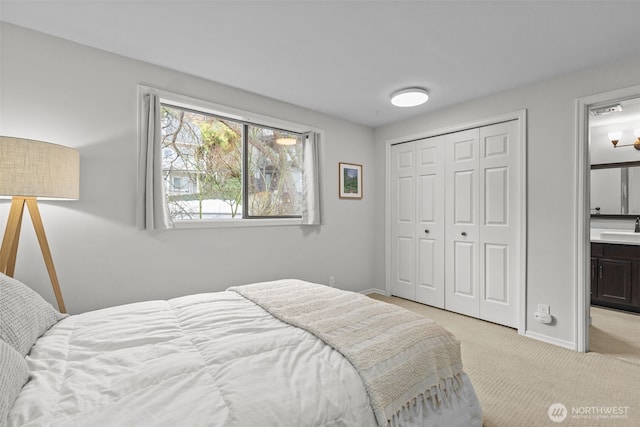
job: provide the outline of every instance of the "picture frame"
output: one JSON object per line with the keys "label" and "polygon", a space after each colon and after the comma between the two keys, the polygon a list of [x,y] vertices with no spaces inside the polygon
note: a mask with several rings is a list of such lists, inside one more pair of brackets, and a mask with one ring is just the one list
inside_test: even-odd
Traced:
{"label": "picture frame", "polygon": [[363,195],[363,170],[362,165],[358,164],[339,162],[339,198],[344,199],[362,199]]}

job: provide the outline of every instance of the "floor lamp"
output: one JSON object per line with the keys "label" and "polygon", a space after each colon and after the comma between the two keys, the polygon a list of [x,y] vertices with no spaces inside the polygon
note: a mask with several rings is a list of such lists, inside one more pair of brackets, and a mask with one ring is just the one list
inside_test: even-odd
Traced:
{"label": "floor lamp", "polygon": [[49,143],[20,138],[0,136],[0,196],[11,196],[12,201],[0,252],[0,272],[13,277],[15,269],[17,252],[23,215],[25,206],[29,212],[52,285],[59,310],[65,314],[66,310],[38,206],[37,199],[64,200],[79,199],[79,152],[71,148]]}

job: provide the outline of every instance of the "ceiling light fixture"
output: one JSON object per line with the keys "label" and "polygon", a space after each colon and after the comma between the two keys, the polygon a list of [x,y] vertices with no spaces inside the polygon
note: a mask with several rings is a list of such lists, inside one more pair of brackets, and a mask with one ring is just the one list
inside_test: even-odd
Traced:
{"label": "ceiling light fixture", "polygon": [[598,108],[593,109],[589,112],[593,116],[599,116],[615,112],[621,112],[622,110],[622,105],[618,103]]}
{"label": "ceiling light fixture", "polygon": [[391,97],[391,102],[394,106],[401,107],[412,107],[424,104],[429,99],[428,93],[425,89],[419,88],[408,88],[397,91]]}

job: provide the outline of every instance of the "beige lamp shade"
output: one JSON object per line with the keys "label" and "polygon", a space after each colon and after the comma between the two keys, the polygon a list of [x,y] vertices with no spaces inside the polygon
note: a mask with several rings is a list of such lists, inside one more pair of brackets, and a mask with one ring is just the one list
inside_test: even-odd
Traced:
{"label": "beige lamp shade", "polygon": [[56,199],[79,199],[79,153],[75,149],[45,142],[14,137],[0,136],[0,196],[14,196]]}

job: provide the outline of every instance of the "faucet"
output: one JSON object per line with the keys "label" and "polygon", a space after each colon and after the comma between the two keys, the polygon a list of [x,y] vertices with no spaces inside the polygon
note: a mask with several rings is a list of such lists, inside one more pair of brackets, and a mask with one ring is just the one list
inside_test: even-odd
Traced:
{"label": "faucet", "polygon": [[634,232],[636,233],[640,233],[640,217],[637,217],[635,221],[635,225]]}

